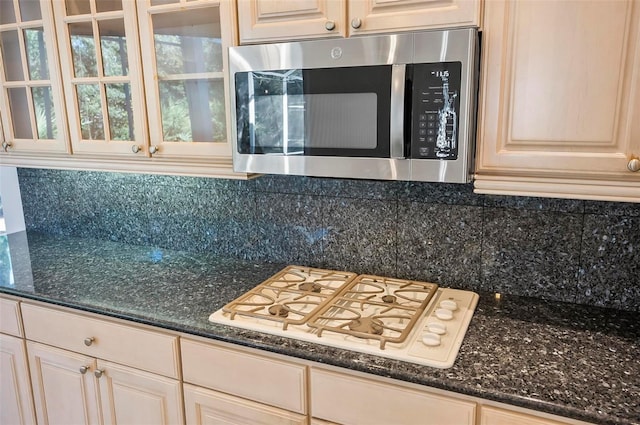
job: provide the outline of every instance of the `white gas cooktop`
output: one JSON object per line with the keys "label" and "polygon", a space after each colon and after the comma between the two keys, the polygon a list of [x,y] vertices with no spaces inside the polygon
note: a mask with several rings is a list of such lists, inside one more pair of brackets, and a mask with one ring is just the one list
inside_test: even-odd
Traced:
{"label": "white gas cooktop", "polygon": [[478,295],[472,292],[440,287],[432,283],[296,266],[289,266],[209,316],[209,321],[227,325],[385,357],[440,368],[450,368],[455,361],[478,300]]}

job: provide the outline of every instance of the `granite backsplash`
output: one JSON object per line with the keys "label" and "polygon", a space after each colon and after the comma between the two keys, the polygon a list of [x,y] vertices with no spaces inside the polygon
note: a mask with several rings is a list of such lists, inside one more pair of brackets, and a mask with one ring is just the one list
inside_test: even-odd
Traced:
{"label": "granite backsplash", "polygon": [[280,176],[265,176],[249,181],[117,173],[31,169],[18,170],[27,229],[45,233],[87,237],[255,260],[280,262],[431,281],[447,286],[473,290],[484,290],[635,311],[640,311],[640,204],[481,195],[473,193],[472,185],[372,181]]}

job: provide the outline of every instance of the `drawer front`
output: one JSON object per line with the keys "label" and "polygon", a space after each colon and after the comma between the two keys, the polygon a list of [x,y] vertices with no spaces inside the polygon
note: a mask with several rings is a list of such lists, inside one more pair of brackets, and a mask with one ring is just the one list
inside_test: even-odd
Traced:
{"label": "drawer front", "polygon": [[179,368],[178,337],[86,316],[23,303],[22,308],[25,335],[27,339],[126,365],[174,378],[179,378]]}
{"label": "drawer front", "polygon": [[205,387],[302,414],[306,414],[305,381],[305,367],[261,356],[184,339],[181,344],[182,348],[183,375],[185,382]]}
{"label": "drawer front", "polygon": [[211,390],[185,384],[184,388],[185,410],[188,424],[214,424],[255,425],[308,425],[306,416],[269,406],[264,405]]}
{"label": "drawer front", "polygon": [[0,298],[0,332],[19,337],[23,337],[18,301],[2,298]]}
{"label": "drawer front", "polygon": [[477,404],[394,385],[333,372],[312,368],[310,377],[311,407],[312,416],[329,421],[346,424],[443,425],[474,425]]}
{"label": "drawer front", "polygon": [[482,406],[480,412],[480,425],[572,425],[576,424],[585,425],[591,425],[585,422],[569,419],[565,421],[563,419],[555,420],[540,416],[534,416],[529,414],[508,410],[486,406]]}

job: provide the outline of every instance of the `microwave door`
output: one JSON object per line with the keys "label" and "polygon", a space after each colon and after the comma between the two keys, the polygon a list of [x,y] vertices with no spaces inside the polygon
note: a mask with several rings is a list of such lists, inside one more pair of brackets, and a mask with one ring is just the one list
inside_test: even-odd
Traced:
{"label": "microwave door", "polygon": [[235,74],[237,142],[237,150],[241,154],[276,155],[287,156],[385,158],[390,158],[390,140],[391,86],[392,65],[344,68],[296,69],[239,72]]}

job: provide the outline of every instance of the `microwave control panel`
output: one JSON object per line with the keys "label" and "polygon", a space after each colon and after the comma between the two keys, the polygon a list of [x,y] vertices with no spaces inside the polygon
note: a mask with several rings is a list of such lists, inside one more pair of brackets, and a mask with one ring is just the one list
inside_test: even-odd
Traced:
{"label": "microwave control panel", "polygon": [[411,158],[420,159],[456,160],[458,156],[458,134],[460,111],[461,62],[444,62],[442,63],[413,64],[413,81]]}

